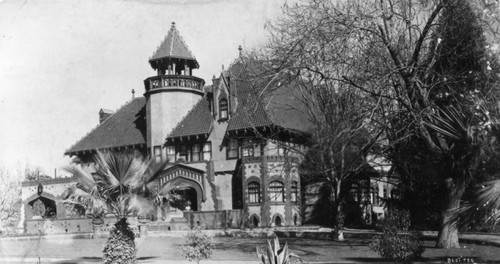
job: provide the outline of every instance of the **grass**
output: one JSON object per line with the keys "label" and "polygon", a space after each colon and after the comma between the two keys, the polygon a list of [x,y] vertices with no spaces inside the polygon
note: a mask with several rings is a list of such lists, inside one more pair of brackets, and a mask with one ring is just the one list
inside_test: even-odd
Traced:
{"label": "grass", "polygon": [[[14,241],[0,240],[1,246],[0,257],[29,258],[58,258],[75,260],[69,263],[88,262],[99,262],[102,256],[102,250],[105,244],[105,239],[59,239],[35,241]],[[306,262],[355,262],[366,263],[387,262],[368,248],[370,238],[350,238],[342,242],[327,240],[301,239],[296,238],[280,239],[281,244],[288,243],[292,252],[299,255]],[[433,249],[434,241],[424,241],[425,250],[422,261],[445,262],[448,257],[473,257],[477,261],[488,263],[500,263],[500,251],[498,247],[476,244],[462,243],[462,249]],[[224,260],[257,261],[255,250],[256,246],[265,246],[266,238],[250,238],[214,237],[216,249],[211,260]],[[145,262],[157,260],[184,260],[180,248],[184,242],[184,238],[146,237],[148,238],[137,238],[138,257],[140,261]]]}

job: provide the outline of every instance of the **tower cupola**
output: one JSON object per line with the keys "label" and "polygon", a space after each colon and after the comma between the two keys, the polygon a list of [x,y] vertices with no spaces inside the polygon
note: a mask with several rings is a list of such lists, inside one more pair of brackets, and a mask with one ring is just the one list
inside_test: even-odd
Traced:
{"label": "tower cupola", "polygon": [[157,76],[146,79],[145,82],[146,94],[152,89],[174,87],[182,87],[191,88],[202,92],[202,88],[204,84],[204,80],[193,76],[192,71],[199,68],[198,62],[186,44],[176,28],[174,21],[168,33],[149,61],[152,68],[157,71]]}
{"label": "tower cupola", "polygon": [[192,75],[192,69],[198,69],[199,65],[196,59],[191,52],[175,27],[175,23],[174,21],[167,35],[150,59],[149,62],[152,68],[158,71],[159,76],[166,74],[171,75]]}
{"label": "tower cupola", "polygon": [[193,69],[199,68],[199,64],[186,44],[177,29],[173,22],[170,29],[160,45],[149,60],[151,67],[157,72],[156,76],[150,77],[144,80],[145,90],[145,96],[147,100],[146,110],[147,112],[148,144],[153,154],[153,149],[161,148],[165,141],[166,137],[183,117],[187,114],[202,97],[204,93],[203,88],[205,81],[192,75]]}

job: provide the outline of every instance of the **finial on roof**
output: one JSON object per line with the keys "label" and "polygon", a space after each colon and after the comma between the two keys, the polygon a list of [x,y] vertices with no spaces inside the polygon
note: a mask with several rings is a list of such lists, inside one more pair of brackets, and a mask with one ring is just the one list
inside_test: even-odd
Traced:
{"label": "finial on roof", "polygon": [[172,26],[174,29],[175,25],[175,22],[172,22]]}
{"label": "finial on roof", "polygon": [[240,44],[238,48],[239,52],[239,56],[242,57],[242,50],[243,50],[241,45]]}
{"label": "finial on roof", "polygon": [[132,99],[136,98],[135,97],[135,91],[133,88],[131,92],[132,94]]}
{"label": "finial on roof", "polygon": [[224,64],[222,64],[222,70],[224,70]]}

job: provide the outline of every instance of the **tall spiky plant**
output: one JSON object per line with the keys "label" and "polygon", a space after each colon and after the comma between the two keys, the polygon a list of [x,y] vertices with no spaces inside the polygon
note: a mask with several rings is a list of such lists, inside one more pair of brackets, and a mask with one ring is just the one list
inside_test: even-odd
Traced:
{"label": "tall spiky plant", "polygon": [[164,186],[161,191],[153,179],[166,168],[167,162],[156,163],[154,159],[148,158],[142,159],[133,152],[97,152],[93,158],[95,166],[95,173],[90,174],[77,165],[65,169],[79,179],[77,184],[67,189],[63,195],[63,203],[82,206],[89,211],[96,212],[101,215],[111,213],[117,218],[115,228],[111,230],[109,239],[104,251],[104,257],[105,263],[136,263],[136,252],[133,233],[127,222],[127,217],[135,213],[140,214],[146,214],[154,208],[154,203],[159,203],[165,199],[171,200],[173,196],[171,192],[175,188],[171,185]]}
{"label": "tall spiky plant", "polygon": [[282,249],[280,246],[278,237],[274,237],[274,248],[272,245],[271,240],[267,240],[268,244],[266,253],[261,248],[257,247],[256,249],[258,257],[263,264],[288,264],[292,263],[292,258],[295,258],[300,261],[300,257],[297,255],[290,252],[287,242]]}

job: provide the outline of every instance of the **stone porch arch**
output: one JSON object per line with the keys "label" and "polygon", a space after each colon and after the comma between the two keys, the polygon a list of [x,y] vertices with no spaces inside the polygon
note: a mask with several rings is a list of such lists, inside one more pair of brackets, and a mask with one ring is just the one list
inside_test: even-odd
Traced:
{"label": "stone porch arch", "polygon": [[161,190],[166,187],[167,184],[172,185],[175,187],[184,188],[191,188],[196,191],[196,195],[197,209],[200,210],[202,202],[206,201],[205,180],[205,174],[203,171],[180,164],[177,164],[167,169],[158,177],[160,189]]}
{"label": "stone porch arch", "polygon": [[55,196],[51,194],[46,192],[42,192],[41,194],[36,194],[36,193],[30,196],[24,201],[23,202],[25,210],[25,220],[29,220],[33,219],[33,212],[32,208],[30,204],[34,202],[36,200],[42,198],[49,200],[55,205],[56,214],[56,218],[64,218],[65,216],[65,210],[63,205],[59,203],[58,202],[58,198]]}

